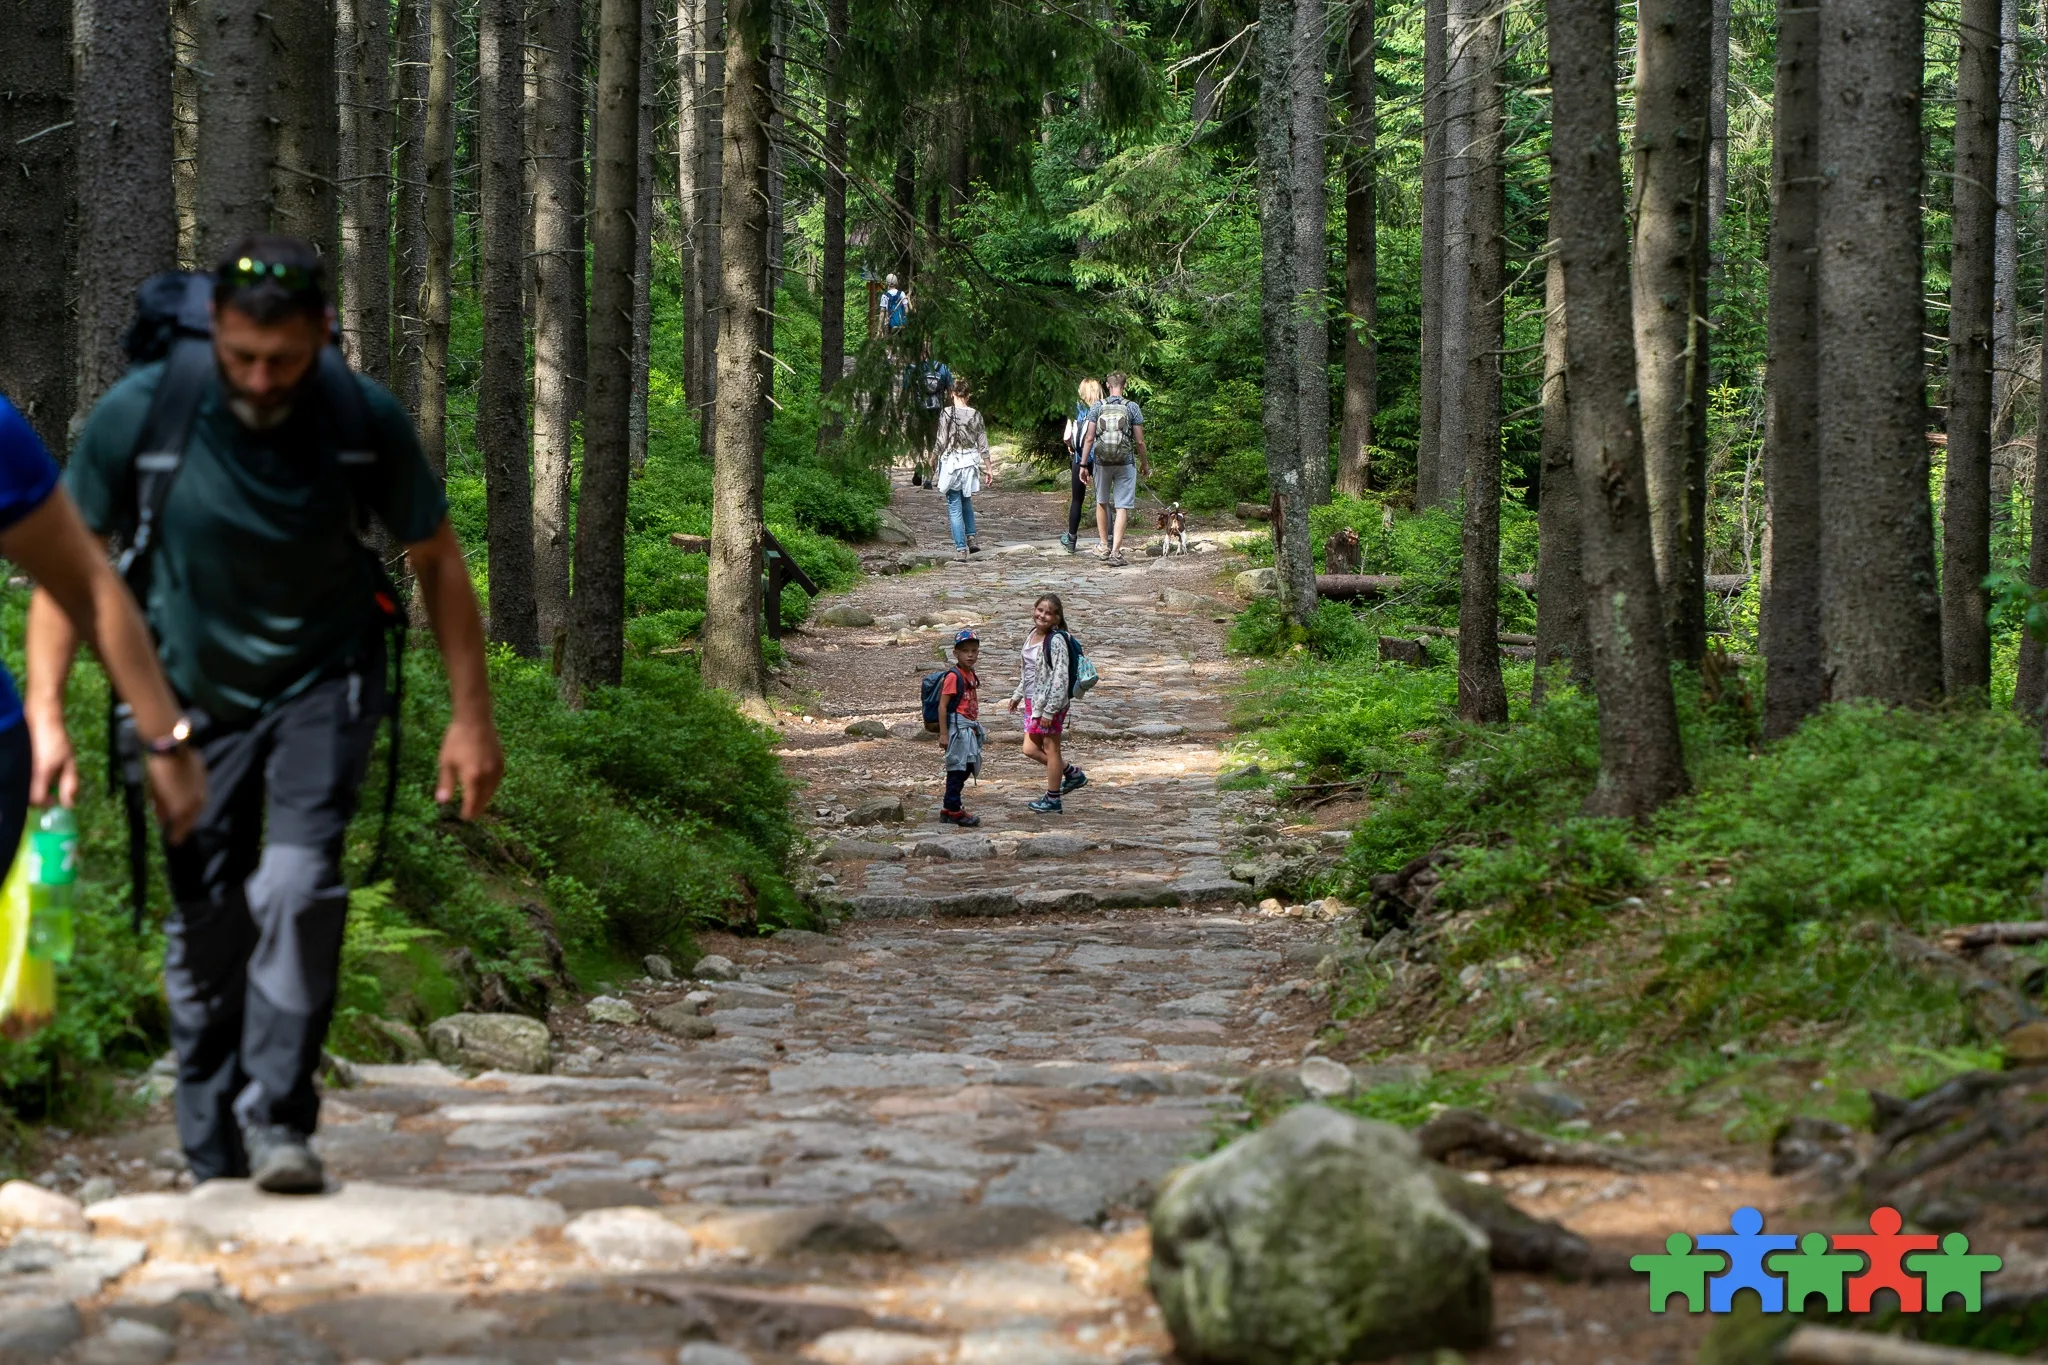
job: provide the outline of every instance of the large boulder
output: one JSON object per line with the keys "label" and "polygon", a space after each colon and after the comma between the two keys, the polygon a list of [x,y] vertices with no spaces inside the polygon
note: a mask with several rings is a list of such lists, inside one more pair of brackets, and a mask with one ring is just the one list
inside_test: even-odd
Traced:
{"label": "large boulder", "polygon": [[918,543],[915,533],[905,521],[891,509],[883,508],[877,514],[877,530],[874,537],[876,543],[906,546],[914,546]]}
{"label": "large boulder", "polygon": [[1280,592],[1279,571],[1271,566],[1241,572],[1235,576],[1234,583],[1240,593],[1253,598],[1277,598]]}
{"label": "large boulder", "polygon": [[437,1059],[447,1065],[525,1073],[542,1073],[550,1070],[549,1031],[542,1022],[525,1016],[501,1013],[485,1014],[463,1013],[442,1018],[430,1025],[427,1041]]}
{"label": "large boulder", "polygon": [[1489,1250],[1486,1236],[1446,1205],[1412,1137],[1396,1126],[1354,1118],[1321,1105],[1306,1105],[1172,1177],[1152,1209],[1151,1287],[1182,1357],[1209,1365],[1323,1365],[1327,1361],[1373,1359],[1442,1347],[1471,1348],[1488,1344],[1491,1332]]}

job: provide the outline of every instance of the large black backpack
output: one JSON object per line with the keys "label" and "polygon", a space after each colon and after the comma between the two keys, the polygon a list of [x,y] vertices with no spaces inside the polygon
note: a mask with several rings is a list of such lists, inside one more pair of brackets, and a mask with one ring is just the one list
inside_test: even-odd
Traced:
{"label": "large black backpack", "polygon": [[[138,288],[135,313],[121,343],[132,367],[161,360],[165,367],[132,453],[133,521],[116,566],[139,606],[147,607],[157,526],[172,485],[183,464],[197,410],[216,369],[211,322],[212,276],[187,272],[164,272],[148,279]],[[366,399],[339,348],[331,342],[321,350],[312,386],[334,440],[331,448],[350,489],[358,542],[368,531],[371,502],[369,481],[378,460]],[[407,612],[379,556],[365,544],[362,551],[375,565],[373,605],[389,637],[393,680],[388,693],[391,727],[383,813],[369,880],[381,874],[399,772]],[[128,816],[134,921],[139,930],[146,907],[147,859],[143,754],[128,707],[116,703],[108,728],[110,749],[109,780],[121,785]]]}

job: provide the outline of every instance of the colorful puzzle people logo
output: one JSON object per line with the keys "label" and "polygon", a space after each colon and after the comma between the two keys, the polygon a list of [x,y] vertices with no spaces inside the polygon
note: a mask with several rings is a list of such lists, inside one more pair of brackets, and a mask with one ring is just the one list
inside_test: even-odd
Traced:
{"label": "colorful puzzle people logo", "polygon": [[1689,1313],[1731,1311],[1737,1290],[1754,1289],[1764,1313],[1799,1312],[1816,1296],[1833,1312],[1868,1313],[1876,1290],[1892,1289],[1903,1313],[1941,1312],[1956,1298],[1966,1312],[1980,1311],[1983,1277],[2002,1268],[1999,1255],[1970,1253],[1966,1235],[1901,1235],[1902,1217],[1894,1207],[1880,1207],[1869,1216],[1870,1234],[1763,1235],[1763,1214],[1746,1206],[1730,1216],[1732,1234],[1704,1235],[1695,1240],[1684,1232],[1670,1235],[1664,1254],[1632,1256],[1630,1266],[1649,1277],[1651,1311],[1665,1313],[1673,1296],[1684,1298]]}

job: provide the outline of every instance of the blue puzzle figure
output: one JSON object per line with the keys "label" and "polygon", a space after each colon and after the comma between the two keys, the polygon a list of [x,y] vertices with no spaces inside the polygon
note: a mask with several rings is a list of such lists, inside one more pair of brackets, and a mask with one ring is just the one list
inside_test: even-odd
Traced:
{"label": "blue puzzle figure", "polygon": [[1764,1219],[1759,1211],[1749,1206],[1736,1209],[1730,1220],[1734,1235],[1709,1235],[1698,1238],[1702,1249],[1717,1250],[1728,1256],[1728,1270],[1708,1282],[1710,1313],[1730,1312],[1735,1291],[1745,1287],[1756,1290],[1764,1313],[1778,1313],[1784,1310],[1784,1279],[1767,1272],[1764,1259],[1770,1252],[1794,1250],[1799,1241],[1792,1235],[1761,1236]]}

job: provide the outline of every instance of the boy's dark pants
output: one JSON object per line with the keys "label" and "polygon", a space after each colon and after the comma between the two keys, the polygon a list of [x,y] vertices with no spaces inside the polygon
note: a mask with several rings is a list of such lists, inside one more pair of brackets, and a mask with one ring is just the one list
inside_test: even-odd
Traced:
{"label": "boy's dark pants", "polygon": [[967,771],[947,771],[946,776],[946,787],[943,805],[945,810],[959,811],[962,807],[962,803],[964,787],[970,775]]}
{"label": "boy's dark pants", "polygon": [[249,1173],[241,1126],[278,1123],[310,1136],[317,1124],[319,1101],[313,1081],[332,1014],[347,903],[339,862],[374,735],[387,703],[381,652],[243,724],[207,728],[198,739],[209,782],[208,803],[187,841],[166,851],[175,910],[166,930],[165,974],[178,1076],[175,1109],[180,1138],[195,1180]]}

